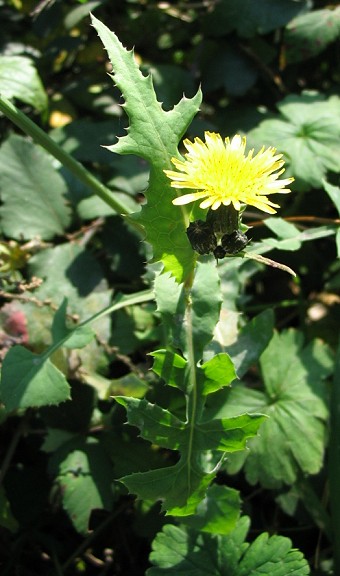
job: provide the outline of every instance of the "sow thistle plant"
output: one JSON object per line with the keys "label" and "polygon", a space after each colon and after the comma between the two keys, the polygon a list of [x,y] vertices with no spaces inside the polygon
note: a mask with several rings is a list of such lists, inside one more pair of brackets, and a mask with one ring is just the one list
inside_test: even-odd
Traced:
{"label": "sow thistle plant", "polygon": [[[245,412],[226,417],[211,414],[212,402],[259,358],[272,337],[272,328],[267,335],[255,324],[248,326],[236,345],[256,346],[256,353],[246,348],[239,350],[236,367],[225,350],[212,356],[214,332],[220,317],[222,300],[217,259],[252,258],[295,274],[290,268],[254,253],[241,218],[245,207],[252,206],[268,214],[275,214],[278,205],[271,201],[272,194],[288,192],[292,178],[280,179],[284,171],[282,157],[273,147],[263,148],[255,155],[253,149],[246,153],[246,138],[239,135],[224,139],[218,134],[206,131],[204,139],[184,140],[184,158],[179,152],[183,136],[200,106],[202,97],[200,90],[192,99],[184,98],[169,111],[165,111],[157,100],[151,78],[142,75],[131,51],[127,51],[114,33],[93,16],[93,23],[108,53],[113,69],[112,78],[124,97],[124,108],[129,118],[128,133],[107,149],[117,154],[134,154],[146,160],[150,166],[149,186],[145,193],[147,201],[139,213],[125,216],[131,222],[143,228],[146,240],[153,249],[153,263],[161,263],[163,270],[153,268],[155,278],[152,295],[147,291],[129,296],[116,296],[113,304],[72,329],[67,328],[65,301],[57,311],[52,328],[53,344],[39,356],[22,347],[13,348],[4,360],[0,393],[7,411],[61,403],[70,397],[70,387],[65,377],[51,362],[50,357],[59,347],[82,348],[94,337],[90,323],[129,304],[143,303],[155,298],[165,336],[161,348],[151,353],[158,387],[168,386],[168,408],[162,406],[155,389],[156,402],[151,402],[152,392],[144,397],[115,396],[115,401],[126,409],[128,423],[138,428],[141,438],[174,457],[168,457],[164,467],[130,473],[118,479],[133,494],[147,502],[161,501],[162,511],[174,518],[155,539],[150,559],[154,566],[147,571],[148,576],[167,574],[213,574],[232,573],[236,576],[245,574],[304,575],[310,572],[301,553],[292,549],[289,538],[262,534],[250,545],[244,542],[250,521],[241,515],[240,497],[236,491],[212,482],[229,455],[246,450],[248,440],[254,438],[267,419],[266,414]],[[46,147],[86,182],[93,181],[50,143]],[[28,132],[44,141],[32,124],[22,125]],[[9,105],[5,110],[16,122],[16,114]],[[106,200],[109,193],[101,188],[97,192]],[[197,213],[205,215],[205,219],[194,219]],[[176,389],[174,402],[171,390]],[[120,207],[109,200],[111,206]],[[192,560],[196,568],[192,573]]]}
{"label": "sow thistle plant", "polygon": [[[108,149],[116,153],[139,155],[150,163],[150,181],[145,194],[147,201],[140,212],[129,218],[143,226],[146,241],[153,247],[153,262],[162,262],[163,269],[155,274],[154,291],[158,309],[166,335],[164,347],[153,352],[153,371],[168,388],[170,399],[172,387],[182,394],[182,403],[166,408],[145,398],[115,396],[116,401],[126,408],[128,424],[138,427],[142,438],[167,451],[175,451],[177,455],[170,466],[125,475],[119,479],[130,492],[147,501],[161,501],[163,511],[181,521],[179,527],[168,525],[155,541],[151,560],[156,566],[148,570],[148,575],[164,573],[177,574],[179,558],[175,558],[164,566],[162,548],[166,540],[170,550],[181,540],[184,544],[180,562],[184,572],[190,568],[189,539],[193,538],[208,555],[202,562],[224,563],[226,559],[239,566],[240,574],[255,573],[262,560],[261,542],[275,562],[287,563],[287,570],[302,574],[308,574],[307,564],[300,553],[292,550],[288,539],[263,534],[256,542],[257,550],[243,543],[249,521],[245,518],[239,520],[240,506],[238,493],[225,487],[214,485],[213,480],[228,454],[244,450],[249,439],[255,436],[266,418],[264,414],[246,413],[226,418],[208,417],[206,401],[238,378],[231,358],[224,352],[212,356],[206,353],[220,315],[222,298],[216,258],[248,256],[293,272],[284,266],[247,252],[246,226],[242,224],[242,212],[248,204],[273,215],[278,207],[268,197],[275,193],[286,193],[293,178],[278,179],[283,172],[283,157],[272,148],[262,148],[255,156],[253,150],[245,154],[246,139],[238,135],[224,141],[219,134],[207,132],[204,140],[183,140],[187,152],[183,159],[178,150],[181,140],[200,105],[202,96],[200,91],[191,99],[184,98],[169,111],[165,111],[157,100],[151,78],[142,75],[131,52],[125,50],[116,36],[94,17],[93,23],[107,51],[113,67],[112,78],[124,96],[124,108],[130,120],[127,134]],[[205,220],[194,220],[186,205],[200,201],[200,208],[207,211]],[[215,512],[215,499],[220,502],[226,521],[221,523],[221,512]],[[178,197],[176,190],[193,190]],[[237,369],[246,370],[246,361]]]}

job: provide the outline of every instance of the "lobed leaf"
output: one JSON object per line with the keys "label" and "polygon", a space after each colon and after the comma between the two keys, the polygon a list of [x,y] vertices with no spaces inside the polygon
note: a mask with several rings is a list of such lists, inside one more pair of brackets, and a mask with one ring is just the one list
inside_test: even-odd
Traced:
{"label": "lobed leaf", "polygon": [[256,435],[259,427],[265,416],[253,414],[249,415],[245,414],[233,418],[197,423],[193,421],[182,422],[168,411],[143,399],[116,397],[117,402],[126,407],[129,424],[136,426],[140,429],[141,437],[164,448],[181,451],[180,461],[174,466],[142,473],[137,473],[122,477],[120,481],[128,487],[129,491],[136,494],[143,499],[163,500],[162,508],[169,514],[178,515],[185,515],[194,513],[197,505],[204,496],[206,488],[217,472],[210,467],[210,472],[202,463],[202,459],[207,451],[214,450],[231,453],[245,448],[247,439]]}
{"label": "lobed leaf", "polygon": [[134,473],[119,479],[128,489],[130,493],[137,494],[140,499],[156,501],[162,500],[162,511],[166,511],[166,515],[185,516],[194,514],[198,505],[202,500],[210,483],[215,476],[215,472],[209,473],[202,473],[201,469],[188,463],[186,458],[182,457],[176,465],[159,469],[152,470],[141,473]]}
{"label": "lobed leaf", "polygon": [[160,350],[150,353],[154,360],[152,369],[159,377],[166,381],[168,385],[179,388],[182,392],[186,392],[186,373],[185,369],[187,365],[187,360],[172,351],[163,349],[165,350]]}
{"label": "lobed leaf", "polygon": [[134,154],[147,160],[151,166],[149,186],[145,193],[147,202],[140,213],[134,215],[134,219],[144,227],[147,241],[152,245],[154,261],[162,261],[165,271],[169,271],[181,283],[193,270],[196,258],[185,233],[188,222],[187,212],[172,205],[172,199],[177,195],[163,171],[171,168],[171,157],[178,156],[177,146],[193,117],[197,112],[202,99],[200,91],[191,99],[184,98],[169,111],[165,111],[157,100],[150,76],[143,76],[134,58],[132,51],[127,51],[122,45],[116,35],[92,15],[92,21],[107,51],[113,67],[112,78],[122,93],[125,101],[123,106],[130,120],[126,135],[120,138],[118,142],[107,148],[113,152],[121,154]]}
{"label": "lobed leaf", "polygon": [[[237,385],[231,390],[224,406],[214,412],[215,417],[229,417],[245,411],[258,411],[271,417],[261,426],[261,435],[249,442],[250,452],[243,455],[245,462],[245,472],[250,483],[254,484],[258,482],[269,488],[280,487],[283,483],[293,484],[301,472],[305,474],[316,474],[322,466],[327,433],[326,422],[328,416],[327,403],[327,390],[323,381],[332,371],[333,359],[327,346],[319,341],[314,341],[304,348],[302,335],[292,329],[280,335],[276,334],[263,354],[260,361],[265,387],[264,392],[248,389],[243,386]],[[231,465],[227,464],[227,468],[234,471],[243,463],[241,458],[234,467],[230,457]]]}
{"label": "lobed leaf", "polygon": [[242,450],[246,447],[246,441],[257,434],[259,427],[266,417],[261,414],[243,414],[233,418],[226,418],[210,420],[206,422],[197,424],[192,434],[192,443],[193,451],[198,451],[215,450],[230,453]]}
{"label": "lobed leaf", "polygon": [[229,576],[286,576],[290,573],[294,576],[307,576],[310,572],[308,565],[301,552],[292,548],[292,544],[289,538],[278,536],[270,536],[266,533],[262,534],[249,545],[245,540],[249,525],[248,517],[242,517],[232,532],[226,536],[217,536],[172,525],[166,525],[161,532],[157,534],[152,546],[153,550],[149,556],[153,566],[146,571],[147,576],[189,576]]}
{"label": "lobed leaf", "polygon": [[126,408],[129,424],[136,426],[141,430],[141,437],[162,447],[177,450],[185,440],[185,424],[168,411],[154,404],[149,403],[144,399],[139,399],[128,397],[116,396],[115,400]]}

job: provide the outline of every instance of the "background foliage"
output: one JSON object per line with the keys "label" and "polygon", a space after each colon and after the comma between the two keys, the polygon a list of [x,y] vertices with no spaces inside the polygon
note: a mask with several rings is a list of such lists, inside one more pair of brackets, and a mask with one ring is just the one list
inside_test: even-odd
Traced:
{"label": "background foliage", "polygon": [[[1,116],[0,182],[1,206],[1,356],[4,360],[1,387],[0,561],[3,574],[161,575],[166,574],[222,575],[271,574],[332,574],[339,562],[339,504],[335,496],[339,471],[336,418],[329,427],[329,412],[337,400],[339,368],[334,371],[339,322],[340,191],[337,184],[340,167],[339,45],[340,9],[334,2],[295,0],[232,0],[162,3],[143,1],[53,1],[40,3],[0,0],[2,30],[0,64],[0,96],[14,98],[19,107],[109,188],[126,213],[138,212],[137,220],[122,218],[69,170]],[[208,301],[220,283],[224,303],[215,302],[208,327],[200,324],[201,310],[196,310],[197,346],[204,346],[205,420],[223,422],[246,413],[268,414],[258,436],[248,441],[249,450],[229,454],[195,513],[184,517],[178,508],[165,517],[158,502],[138,480],[146,472],[162,470],[164,478],[180,463],[176,442],[161,444],[161,426],[152,436],[138,435],[138,415],[160,407],[155,420],[176,426],[183,416],[182,381],[183,357],[175,356],[175,373],[164,372],[167,342],[183,348],[176,318],[179,285],[168,275],[157,277],[157,265],[146,265],[152,253],[135,221],[144,223],[156,257],[180,280],[190,268],[193,253],[181,239],[183,223],[160,238],[151,224],[155,217],[150,206],[163,182],[149,192],[149,208],[139,213],[148,183],[153,147],[138,156],[113,154],[102,145],[121,151],[128,122],[118,81],[112,82],[107,56],[89,18],[90,11],[116,33],[123,45],[135,49],[135,58],[144,74],[151,72],[158,100],[173,122],[173,154],[185,123],[180,126],[172,108],[185,95],[198,109],[197,91],[200,84],[204,99],[186,135],[201,137],[206,129],[229,135],[245,133],[250,146],[275,145],[285,156],[288,174],[295,176],[294,193],[281,198],[280,218],[266,218],[252,210],[246,211],[244,221],[252,227],[250,250],[279,259],[297,271],[297,280],[251,260],[231,259],[219,263],[216,274],[206,274],[203,262],[196,290],[201,293],[209,277]],[[228,358],[232,358],[240,381],[223,389],[215,358]],[[222,368],[232,382],[234,374],[226,359]],[[122,478],[133,493],[143,492],[137,501],[118,480]],[[162,205],[156,215],[166,220],[170,215]],[[171,245],[176,258],[162,257]],[[104,309],[91,324],[86,320]],[[156,307],[152,290],[155,276]]]}

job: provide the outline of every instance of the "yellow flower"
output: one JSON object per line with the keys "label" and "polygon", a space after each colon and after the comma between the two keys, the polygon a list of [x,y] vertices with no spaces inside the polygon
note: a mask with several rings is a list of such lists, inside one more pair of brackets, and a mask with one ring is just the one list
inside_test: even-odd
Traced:
{"label": "yellow flower", "polygon": [[199,204],[202,209],[210,207],[215,211],[222,204],[226,206],[232,204],[238,212],[241,208],[241,204],[248,204],[273,215],[279,207],[268,199],[268,195],[275,193],[287,193],[291,191],[284,187],[288,185],[295,179],[289,178],[279,180],[279,176],[284,172],[282,154],[276,154],[276,149],[272,147],[262,149],[254,156],[254,150],[250,150],[245,156],[246,138],[236,134],[232,139],[226,138],[224,142],[220,134],[205,131],[205,143],[198,137],[192,143],[189,139],[184,140],[184,145],[187,150],[184,161],[173,157],[172,162],[178,171],[165,170],[166,175],[172,180],[171,186],[175,188],[195,189],[195,192],[180,196],[173,200],[173,204],[182,205],[190,203],[200,199],[205,199]]}

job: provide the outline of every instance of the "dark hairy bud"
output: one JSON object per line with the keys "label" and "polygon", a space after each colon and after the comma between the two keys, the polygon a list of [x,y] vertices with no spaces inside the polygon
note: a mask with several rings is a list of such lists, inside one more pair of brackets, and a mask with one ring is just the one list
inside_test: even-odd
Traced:
{"label": "dark hairy bud", "polygon": [[232,204],[226,206],[222,204],[217,210],[209,209],[207,216],[206,221],[210,226],[215,234],[220,238],[225,234],[230,234],[235,231],[239,229],[239,213]]}
{"label": "dark hairy bud", "polygon": [[245,234],[238,230],[236,230],[230,234],[226,234],[222,237],[221,242],[222,247],[225,251],[225,255],[234,255],[242,251],[246,247],[249,242],[249,240]]}
{"label": "dark hairy bud", "polygon": [[202,255],[207,254],[213,252],[217,245],[217,241],[212,229],[208,223],[201,220],[194,221],[196,222],[191,222],[186,232],[189,240],[193,249],[197,252]]}

